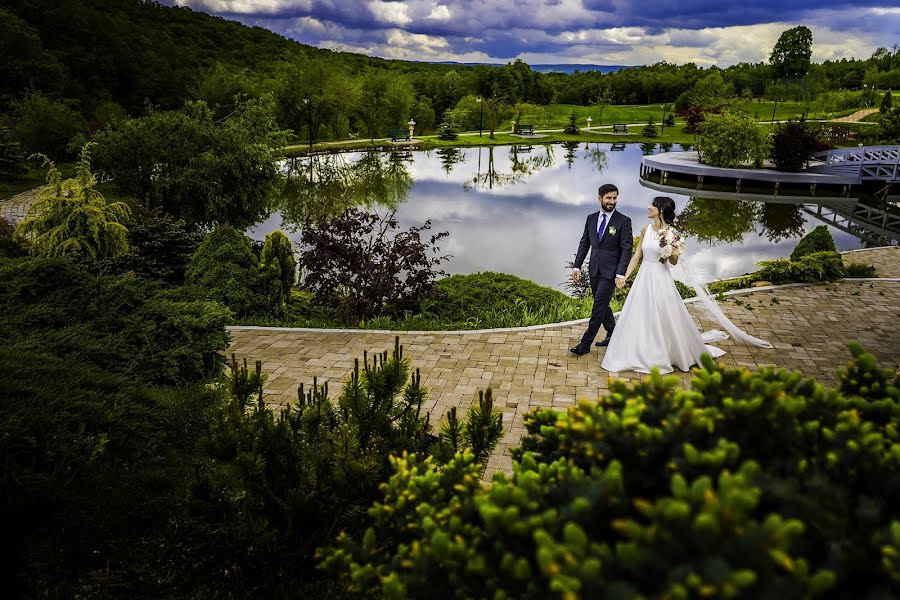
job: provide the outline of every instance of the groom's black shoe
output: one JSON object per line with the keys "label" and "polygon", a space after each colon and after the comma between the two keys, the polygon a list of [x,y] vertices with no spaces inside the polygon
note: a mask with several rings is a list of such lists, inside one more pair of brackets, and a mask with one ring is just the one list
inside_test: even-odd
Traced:
{"label": "groom's black shoe", "polygon": [[611,335],[606,337],[602,340],[593,344],[597,347],[605,347],[609,345],[611,339]]}
{"label": "groom's black shoe", "polygon": [[589,346],[584,346],[581,344],[579,344],[574,347],[570,348],[570,352],[578,356],[586,354],[590,351]]}

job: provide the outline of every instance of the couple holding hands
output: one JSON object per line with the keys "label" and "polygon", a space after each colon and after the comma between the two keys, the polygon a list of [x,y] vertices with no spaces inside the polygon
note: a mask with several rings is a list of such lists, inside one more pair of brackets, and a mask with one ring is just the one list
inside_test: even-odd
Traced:
{"label": "couple holding hands", "polygon": [[[588,327],[578,344],[569,351],[578,356],[588,353],[601,325],[607,335],[594,346],[607,348],[600,366],[609,372],[632,371],[649,373],[654,367],[663,373],[672,372],[674,367],[687,372],[706,352],[717,358],[725,352],[706,343],[728,339],[726,332],[714,330],[701,334],[687,310],[675,284],[675,273],[695,287],[701,305],[735,338],[752,345],[771,348],[770,342],[750,336],[735,326],[724,314],[703,284],[677,265],[684,250],[684,242],[680,234],[672,228],[675,218],[675,201],[661,195],[653,199],[647,210],[648,223],[641,230],[633,253],[633,231],[631,219],[617,210],[618,188],[610,183],[598,188],[599,211],[588,215],[576,255],[571,278],[576,281],[580,278],[582,265],[590,249],[589,274],[594,301]],[[640,268],[616,323],[609,304],[615,288],[622,288],[640,264]]]}

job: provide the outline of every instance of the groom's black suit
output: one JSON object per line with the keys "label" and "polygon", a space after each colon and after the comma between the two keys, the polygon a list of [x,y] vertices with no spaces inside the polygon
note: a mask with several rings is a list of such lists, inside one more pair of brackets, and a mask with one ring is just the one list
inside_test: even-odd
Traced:
{"label": "groom's black suit", "polygon": [[599,211],[588,215],[583,235],[579,244],[573,267],[580,269],[589,249],[590,253],[589,267],[590,283],[594,301],[588,327],[581,340],[579,346],[585,349],[589,348],[602,324],[608,336],[615,327],[615,321],[609,303],[614,292],[616,275],[624,275],[631,258],[633,243],[631,219],[615,210],[609,217],[602,238],[598,237],[598,225],[601,213]]}

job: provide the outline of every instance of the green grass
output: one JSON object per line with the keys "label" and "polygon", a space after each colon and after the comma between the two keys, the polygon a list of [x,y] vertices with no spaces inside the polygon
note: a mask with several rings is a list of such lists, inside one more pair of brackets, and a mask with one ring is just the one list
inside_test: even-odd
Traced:
{"label": "green grass", "polygon": [[[575,299],[561,292],[509,274],[485,272],[468,275],[456,275],[437,281],[437,288],[441,297],[423,300],[418,312],[399,319],[378,318],[356,325],[361,329],[380,329],[404,331],[467,330],[518,327],[564,322],[590,317],[592,298]],[[257,318],[241,320],[241,324],[256,325],[325,328],[350,328],[354,325],[343,322],[333,313],[312,306],[308,301],[309,295],[301,292],[296,295],[293,310],[288,319]],[[614,310],[620,310],[620,303],[615,303]]]}

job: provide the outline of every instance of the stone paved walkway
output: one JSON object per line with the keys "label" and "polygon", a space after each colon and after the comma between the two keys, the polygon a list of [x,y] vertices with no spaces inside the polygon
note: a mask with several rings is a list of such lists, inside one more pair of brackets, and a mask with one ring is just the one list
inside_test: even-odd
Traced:
{"label": "stone paved walkway", "polygon": [[[427,405],[434,423],[454,405],[462,418],[483,388],[493,387],[496,407],[504,413],[505,437],[489,461],[486,479],[497,469],[511,470],[510,446],[517,446],[524,432],[524,415],[536,407],[567,408],[577,400],[605,394],[611,376],[600,368],[601,351],[577,358],[567,351],[582,334],[584,323],[518,330],[478,332],[400,332],[405,353],[429,390]],[[754,369],[767,363],[796,369],[829,385],[836,384],[835,370],[848,362],[845,340],[858,340],[886,366],[896,367],[900,361],[900,281],[883,280],[761,290],[729,297],[722,306],[730,318],[749,333],[773,341],[775,349],[753,348],[729,340],[719,345],[728,352],[721,361]],[[377,352],[393,349],[394,332],[350,332],[236,327],[231,330],[233,341],[228,352],[250,361],[261,360],[269,377],[266,390],[268,404],[281,407],[295,401],[298,384],[329,380],[333,399],[362,351]],[[900,248],[850,253],[853,262],[874,262],[881,277],[899,276]],[[703,330],[715,326],[701,317],[698,307],[687,305]],[[620,372],[621,379],[638,379],[641,374]],[[690,374],[680,374],[685,386]]]}
{"label": "stone paved walkway", "polygon": [[0,218],[4,219],[9,223],[14,226],[21,222],[36,199],[39,192],[43,186],[39,186],[18,194],[6,200],[0,201]]}

